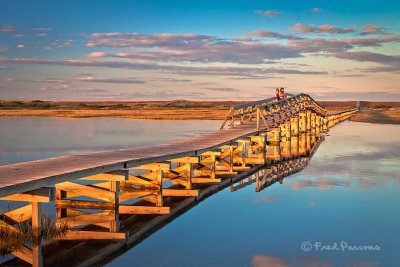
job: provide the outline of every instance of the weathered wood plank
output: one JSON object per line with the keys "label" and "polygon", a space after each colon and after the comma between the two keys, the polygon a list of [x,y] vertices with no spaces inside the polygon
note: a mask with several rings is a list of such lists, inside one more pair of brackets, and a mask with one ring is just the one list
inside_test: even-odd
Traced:
{"label": "weathered wood plank", "polygon": [[143,206],[128,206],[123,205],[119,206],[119,213],[122,214],[169,214],[170,212],[170,207],[163,207]]}

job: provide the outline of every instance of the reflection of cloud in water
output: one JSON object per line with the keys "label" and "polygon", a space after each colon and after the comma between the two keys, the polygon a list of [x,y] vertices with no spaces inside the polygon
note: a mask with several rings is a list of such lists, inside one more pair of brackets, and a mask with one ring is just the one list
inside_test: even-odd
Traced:
{"label": "reflection of cloud in water", "polygon": [[345,266],[348,267],[378,267],[381,265],[377,262],[371,261],[353,260],[350,260],[352,261],[348,261]]}
{"label": "reflection of cloud in water", "polygon": [[252,265],[255,267],[288,267],[288,265],[287,264],[283,262],[283,260],[277,257],[272,256],[258,255],[254,255],[252,259]]}
{"label": "reflection of cloud in water", "polygon": [[257,203],[268,203],[275,202],[279,199],[275,196],[266,196],[258,198],[254,201]]}
{"label": "reflection of cloud in water", "polygon": [[309,203],[308,201],[308,206],[313,207],[317,205],[319,203],[315,201],[310,201]]}
{"label": "reflection of cloud in water", "polygon": [[279,257],[274,256],[262,255],[255,255],[252,259],[252,266],[257,267],[331,267],[331,264],[318,258],[314,256],[301,256],[296,258],[292,260],[285,260]]}
{"label": "reflection of cloud in water", "polygon": [[330,189],[330,188],[339,186],[346,187],[350,187],[350,182],[345,181],[327,180],[317,180],[313,181],[309,180],[293,180],[289,183],[285,184],[289,186],[294,190],[299,190],[304,188],[315,187],[322,189]]}

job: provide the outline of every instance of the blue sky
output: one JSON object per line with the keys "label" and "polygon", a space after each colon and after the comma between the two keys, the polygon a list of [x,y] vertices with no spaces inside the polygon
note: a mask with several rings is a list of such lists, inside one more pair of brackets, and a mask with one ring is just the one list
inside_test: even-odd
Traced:
{"label": "blue sky", "polygon": [[257,99],[273,94],[273,88],[285,86],[291,92],[307,92],[319,99],[400,100],[400,89],[398,85],[400,69],[400,2],[392,0],[374,1],[325,1],[266,1],[259,0],[237,1],[9,1],[2,0],[0,4],[0,99],[97,100],[203,99]]}

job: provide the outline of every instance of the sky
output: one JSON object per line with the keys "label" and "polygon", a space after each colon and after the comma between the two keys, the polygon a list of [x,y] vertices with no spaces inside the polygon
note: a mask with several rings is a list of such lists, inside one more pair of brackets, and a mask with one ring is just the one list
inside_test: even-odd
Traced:
{"label": "sky", "polygon": [[63,1],[59,0],[0,0],[0,99],[7,100],[159,100],[254,100],[273,96],[276,87],[285,87],[288,93],[307,93],[318,100],[363,100],[400,101],[400,0],[289,0],[283,1],[261,0],[200,1],[106,0]]}

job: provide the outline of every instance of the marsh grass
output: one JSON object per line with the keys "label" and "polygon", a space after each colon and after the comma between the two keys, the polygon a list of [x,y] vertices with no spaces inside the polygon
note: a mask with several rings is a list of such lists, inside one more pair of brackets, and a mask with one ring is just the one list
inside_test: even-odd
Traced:
{"label": "marsh grass", "polygon": [[[68,225],[64,223],[58,226],[56,225],[55,221],[51,219],[49,215],[43,215],[41,219],[41,228],[38,234],[33,230],[31,220],[24,221],[13,225],[13,227],[9,227],[2,223],[0,225],[0,255],[4,256],[8,254],[12,251],[17,251],[24,246],[28,246],[34,242],[38,238],[43,241],[50,240],[60,237],[66,234],[69,229]],[[2,222],[5,222],[4,218]]]}

